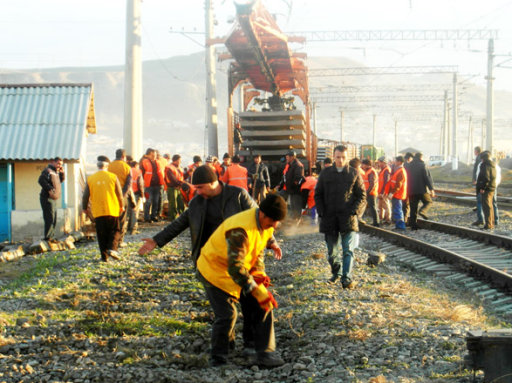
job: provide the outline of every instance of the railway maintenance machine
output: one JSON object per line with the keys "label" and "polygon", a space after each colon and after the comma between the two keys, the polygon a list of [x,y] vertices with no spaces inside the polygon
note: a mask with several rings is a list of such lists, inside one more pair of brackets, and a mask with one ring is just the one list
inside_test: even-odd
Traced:
{"label": "railway maintenance machine", "polygon": [[[295,53],[290,50],[289,42],[303,42],[305,38],[288,36],[282,33],[273,17],[263,6],[259,0],[242,4],[236,4],[237,20],[225,42],[232,61],[229,67],[228,78],[228,151],[230,155],[238,154],[250,162],[253,154],[260,154],[269,166],[270,173],[279,173],[284,167],[282,159],[289,150],[294,150],[307,171],[315,164],[317,138],[312,133],[310,127],[310,111],[307,68],[305,63],[306,55],[301,53]],[[233,94],[237,87],[241,87],[242,97],[240,114],[233,111]]]}

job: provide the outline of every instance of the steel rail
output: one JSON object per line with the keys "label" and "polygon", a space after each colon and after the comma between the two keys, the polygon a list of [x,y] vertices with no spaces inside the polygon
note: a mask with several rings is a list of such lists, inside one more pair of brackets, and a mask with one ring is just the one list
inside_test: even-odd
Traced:
{"label": "steel rail", "polygon": [[462,271],[483,280],[496,288],[506,291],[508,294],[512,293],[512,275],[506,273],[456,253],[428,243],[391,231],[361,223],[359,225],[361,232],[382,238],[390,242],[410,250],[421,254],[435,261],[450,264]]}
{"label": "steel rail", "polygon": [[463,227],[427,220],[418,219],[417,222],[420,228],[459,236],[503,248],[510,250],[512,250],[512,237],[509,237],[474,229]]}

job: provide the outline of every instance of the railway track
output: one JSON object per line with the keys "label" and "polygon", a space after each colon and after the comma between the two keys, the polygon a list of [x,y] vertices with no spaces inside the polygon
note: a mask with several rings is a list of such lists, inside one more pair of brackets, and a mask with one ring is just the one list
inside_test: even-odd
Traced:
{"label": "railway track", "polygon": [[[466,228],[429,221],[417,220],[422,232],[408,232],[400,233],[360,223],[361,232],[381,238],[385,241],[379,250],[385,254],[417,270],[433,273],[438,276],[462,284],[466,290],[472,291],[493,307],[496,312],[511,316],[512,312],[512,237],[505,237]],[[429,238],[421,241],[419,237]]]}
{"label": "railway track", "polygon": [[[474,193],[469,193],[449,190],[439,189],[435,189],[437,199],[443,200],[460,204],[476,206],[475,195]],[[498,207],[506,209],[512,209],[512,197],[498,196]]]}

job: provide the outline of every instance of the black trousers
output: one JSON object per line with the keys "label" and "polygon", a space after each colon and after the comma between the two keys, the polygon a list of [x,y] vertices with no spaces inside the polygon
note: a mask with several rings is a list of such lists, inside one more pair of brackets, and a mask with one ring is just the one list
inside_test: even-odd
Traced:
{"label": "black trousers", "polygon": [[[234,348],[235,332],[235,326],[237,318],[236,299],[230,295],[214,286],[203,283],[206,293],[215,316],[214,322],[212,327],[211,342],[211,357],[217,359],[226,360],[230,349]],[[242,294],[239,301],[240,302],[244,319],[243,334],[244,347],[254,347],[257,353],[271,352],[275,351],[275,336],[274,329],[273,310],[266,315],[265,311],[261,309],[256,299],[251,295],[246,295]]]}
{"label": "black trousers", "polygon": [[101,255],[101,259],[105,261],[108,259],[108,251],[111,250],[117,251],[120,238],[119,221],[119,217],[107,216],[102,216],[100,217],[96,217],[95,220],[97,239]]}
{"label": "black trousers", "polygon": [[50,199],[52,198],[40,196],[40,202],[43,214],[44,226],[44,240],[53,239],[55,236],[56,227],[57,219],[57,205],[56,200]]}
{"label": "black trousers", "polygon": [[[432,204],[432,199],[429,193],[422,194],[417,194],[409,196],[410,204],[410,216],[409,223],[411,227],[417,227],[417,218],[418,212],[426,215]],[[418,210],[420,200],[422,203],[422,207]]]}
{"label": "black trousers", "polygon": [[367,197],[368,209],[373,220],[373,225],[377,225],[380,223],[379,218],[377,206],[377,196],[375,196],[367,195]]}
{"label": "black trousers", "polygon": [[406,199],[402,200],[402,209],[404,217],[404,222],[409,223],[408,218],[410,214],[410,206],[409,195]]}

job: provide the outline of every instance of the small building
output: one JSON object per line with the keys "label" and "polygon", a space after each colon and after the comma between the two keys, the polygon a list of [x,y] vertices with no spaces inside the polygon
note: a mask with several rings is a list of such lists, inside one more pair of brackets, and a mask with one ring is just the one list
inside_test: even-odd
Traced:
{"label": "small building", "polygon": [[41,172],[52,158],[59,157],[63,159],[66,179],[62,186],[62,196],[57,202],[58,210],[57,235],[81,229],[81,200],[86,181],[85,167],[86,137],[96,132],[93,89],[92,84],[10,84],[0,86],[0,241],[15,241],[39,239],[43,237],[43,219],[39,198],[40,188],[38,181]]}

